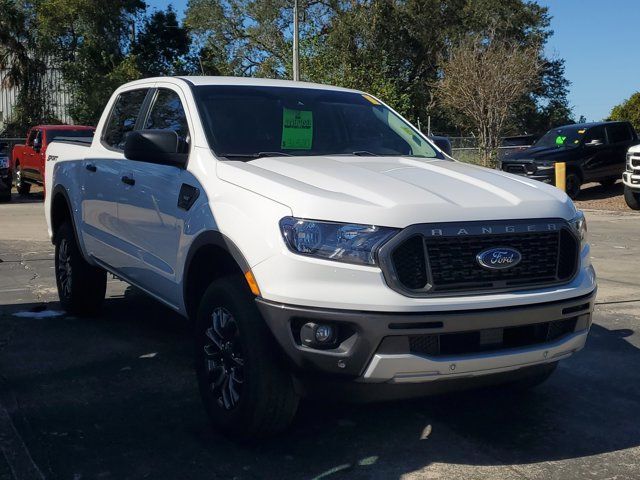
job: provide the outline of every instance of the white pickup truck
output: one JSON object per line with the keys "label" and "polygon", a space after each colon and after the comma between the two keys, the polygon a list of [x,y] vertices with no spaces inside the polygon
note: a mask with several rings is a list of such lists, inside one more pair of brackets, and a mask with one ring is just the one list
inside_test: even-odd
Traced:
{"label": "white pickup truck", "polygon": [[629,148],[626,158],[626,169],[622,176],[624,187],[624,195],[627,205],[634,210],[640,210],[640,145],[636,145]]}
{"label": "white pickup truck", "polygon": [[596,288],[595,272],[590,263],[584,217],[562,191],[536,181],[455,161],[383,102],[363,92],[315,84],[241,78],[187,77],[139,80],[120,87],[108,103],[91,144],[55,142],[49,147],[46,165],[47,196],[45,206],[49,233],[56,248],[55,268],[61,306],[77,314],[95,314],[104,298],[106,272],[111,272],[193,321],[195,328],[197,378],[204,403],[214,425],[233,436],[255,438],[283,430],[292,420],[300,397],[315,395],[367,400],[400,398],[489,384],[535,385],[550,376],[558,362],[583,348],[590,328]]}

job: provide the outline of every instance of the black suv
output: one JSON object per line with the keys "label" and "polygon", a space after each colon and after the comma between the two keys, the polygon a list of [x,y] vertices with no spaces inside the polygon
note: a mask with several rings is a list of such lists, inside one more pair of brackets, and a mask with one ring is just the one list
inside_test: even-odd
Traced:
{"label": "black suv", "polygon": [[500,163],[500,168],[504,171],[524,176],[551,184],[555,184],[555,162],[566,162],[566,192],[573,199],[579,195],[582,183],[595,181],[605,185],[613,185],[620,177],[625,168],[625,155],[630,146],[640,143],[637,134],[629,122],[601,122],[570,125],[555,128],[549,131],[529,148],[506,156]]}
{"label": "black suv", "polygon": [[0,202],[11,201],[12,176],[9,167],[9,157],[8,144],[4,143],[0,143]]}

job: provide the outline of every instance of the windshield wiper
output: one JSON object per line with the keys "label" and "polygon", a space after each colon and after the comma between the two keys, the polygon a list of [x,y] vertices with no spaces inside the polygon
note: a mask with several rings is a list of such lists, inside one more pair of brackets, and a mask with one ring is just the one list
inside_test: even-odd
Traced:
{"label": "windshield wiper", "polygon": [[264,151],[262,152],[252,153],[248,154],[240,153],[223,153],[217,155],[230,158],[239,158],[256,159],[266,157],[291,156],[291,154],[283,152],[274,152]]}
{"label": "windshield wiper", "polygon": [[358,150],[360,151],[356,151],[352,152],[352,155],[359,156],[381,156],[378,154],[374,153],[364,150]]}

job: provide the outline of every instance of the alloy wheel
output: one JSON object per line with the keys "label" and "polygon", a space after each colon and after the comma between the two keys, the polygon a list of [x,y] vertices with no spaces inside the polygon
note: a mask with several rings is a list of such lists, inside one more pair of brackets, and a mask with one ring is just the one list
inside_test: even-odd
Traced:
{"label": "alloy wheel", "polygon": [[211,325],[205,330],[204,358],[207,380],[210,390],[216,398],[218,405],[226,410],[232,410],[239,404],[244,380],[244,361],[237,322],[232,314],[225,307],[216,307],[211,314]]}
{"label": "alloy wheel", "polygon": [[64,294],[65,298],[70,298],[72,289],[72,274],[71,257],[69,249],[69,244],[66,239],[63,238],[60,243],[58,251],[57,273],[61,288],[62,293]]}

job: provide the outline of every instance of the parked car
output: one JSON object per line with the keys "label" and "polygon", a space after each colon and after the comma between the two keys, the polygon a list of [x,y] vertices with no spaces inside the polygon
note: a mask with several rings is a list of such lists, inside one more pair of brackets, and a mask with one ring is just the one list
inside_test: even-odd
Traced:
{"label": "parked car", "polygon": [[8,143],[0,143],[0,202],[6,202],[11,200],[12,178],[10,170],[10,164],[8,150]]}
{"label": "parked car", "polygon": [[18,144],[13,147],[11,162],[11,170],[15,179],[16,189],[20,195],[27,195],[30,191],[32,184],[42,185],[44,180],[45,160],[48,145],[54,140],[63,138],[80,140],[84,139],[90,141],[96,128],[88,126],[66,125],[40,125],[31,128],[28,132],[26,144]]}
{"label": "parked car", "polygon": [[254,438],[280,431],[290,424],[301,396],[379,400],[424,395],[454,389],[509,383],[524,388],[546,380],[558,363],[584,346],[591,324],[597,282],[586,242],[586,220],[564,193],[553,187],[445,158],[429,139],[380,100],[363,92],[315,84],[261,79],[213,77],[164,77],[131,82],[117,89],[104,110],[91,146],[63,141],[50,144],[46,166],[45,214],[50,237],[55,245],[55,274],[62,307],[77,315],[96,313],[104,297],[107,271],[136,286],[194,322],[195,364],[202,399],[213,424],[235,437]]}
{"label": "parked car", "polygon": [[627,154],[626,170],[622,176],[624,187],[624,195],[626,203],[631,209],[640,210],[640,145],[635,146],[630,148]]}
{"label": "parked car", "polygon": [[637,134],[629,122],[603,122],[569,125],[550,130],[530,148],[513,154],[501,160],[501,170],[555,185],[555,163],[566,162],[566,192],[572,198],[576,198],[580,192],[581,185],[586,182],[599,182],[605,186],[612,185],[619,179],[625,167],[625,156],[629,147],[639,143]]}

